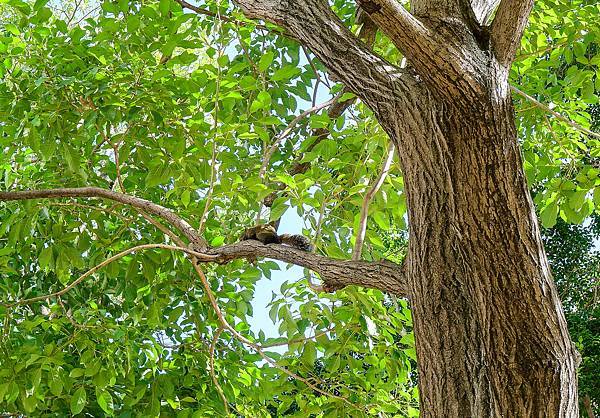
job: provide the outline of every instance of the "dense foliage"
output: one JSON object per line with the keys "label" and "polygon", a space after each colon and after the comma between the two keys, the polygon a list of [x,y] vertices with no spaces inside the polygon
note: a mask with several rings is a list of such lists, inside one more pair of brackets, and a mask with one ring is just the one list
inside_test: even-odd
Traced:
{"label": "dense foliage", "polygon": [[[303,223],[287,223],[314,240],[317,252],[336,258],[350,258],[364,195],[378,176],[388,150],[387,138],[362,102],[356,103],[341,117],[331,120],[324,109],[296,118],[305,110],[342,94],[341,101],[353,97],[328,78],[312,55],[272,27],[249,21],[230,4],[208,1],[197,14],[170,0],[134,2],[120,0],[89,4],[61,2],[6,0],[0,3],[0,187],[4,190],[96,186],[137,196],[171,208],[201,231],[212,247],[236,241],[246,226],[296,213]],[[267,308],[281,338],[271,339],[251,328],[255,296],[283,265],[267,260],[202,266],[221,310],[237,332],[263,349],[263,355],[222,328],[204,287],[183,253],[151,248],[123,256],[94,273],[65,294],[17,306],[14,302],[57,292],[106,259],[141,243],[172,243],[173,239],[133,208],[97,199],[66,199],[0,203],[0,319],[0,411],[35,416],[91,415],[204,417],[225,415],[226,408],[242,416],[417,416],[418,406],[411,314],[407,303],[375,291],[351,287],[331,294],[313,291],[318,278],[291,269]],[[538,191],[535,198],[544,227],[552,227],[558,219],[579,224],[600,208],[600,138],[585,133],[600,91],[599,6],[593,1],[556,2],[538,1],[511,77],[516,87],[538,100],[515,94],[526,172]],[[406,211],[401,173],[393,168],[372,201],[363,258],[401,261],[405,249]],[[399,62],[402,56],[379,34],[373,49],[391,61]],[[337,0],[333,8],[349,26],[353,25],[354,2]],[[569,125],[543,108],[542,102],[576,123]],[[259,203],[285,185],[269,208]],[[326,127],[331,133],[318,142],[314,131]],[[310,163],[306,171],[291,175],[298,163]],[[571,310],[579,313],[578,296],[573,294]]]}

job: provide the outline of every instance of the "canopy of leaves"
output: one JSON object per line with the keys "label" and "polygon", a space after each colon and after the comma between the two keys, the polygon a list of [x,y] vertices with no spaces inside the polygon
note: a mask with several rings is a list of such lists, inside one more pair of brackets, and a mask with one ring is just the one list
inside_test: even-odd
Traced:
{"label": "canopy of leaves", "polygon": [[[302,232],[311,237],[319,253],[339,259],[350,258],[364,195],[378,176],[387,151],[387,138],[368,110],[360,101],[333,121],[324,109],[296,119],[304,111],[341,93],[343,87],[329,79],[313,56],[273,27],[247,20],[232,4],[204,1],[198,14],[171,0],[86,3],[4,0],[0,4],[0,177],[2,190],[43,189],[92,185],[140,197],[170,208],[200,230],[212,247],[236,241],[245,227],[295,212],[302,220]],[[250,329],[254,295],[275,270],[286,267],[269,260],[203,266],[219,308],[238,333],[263,350],[265,357],[223,328],[202,284],[184,253],[156,249],[135,252],[110,263],[63,295],[16,306],[14,302],[57,292],[102,261],[140,243],[172,243],[172,239],[133,208],[97,199],[14,201],[0,204],[0,315],[2,322],[0,345],[0,411],[35,416],[77,415],[206,417],[225,415],[227,410],[242,416],[417,416],[418,406],[411,314],[406,303],[370,289],[348,288],[330,295],[312,291],[310,273],[284,281],[267,308],[281,338],[274,340]],[[538,0],[511,77],[515,86],[583,128],[589,128],[600,90],[599,6],[593,1],[557,2]],[[568,124],[525,96],[515,96],[527,175],[537,189],[536,200],[544,226],[552,227],[558,218],[578,224],[600,207],[600,140]],[[406,236],[406,209],[401,172],[394,166],[371,203],[363,259],[401,261],[405,246],[396,244]],[[396,64],[403,58],[383,36],[378,35],[373,49]],[[354,1],[335,0],[333,8],[354,31]],[[262,199],[284,188],[269,208]],[[324,138],[314,135],[320,127],[331,132]],[[291,175],[299,163],[308,170]]]}

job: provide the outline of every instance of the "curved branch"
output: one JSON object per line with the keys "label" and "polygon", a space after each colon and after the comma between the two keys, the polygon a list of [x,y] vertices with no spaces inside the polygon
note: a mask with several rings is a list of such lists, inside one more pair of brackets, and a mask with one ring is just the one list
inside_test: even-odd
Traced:
{"label": "curved branch", "polygon": [[235,3],[240,6],[247,17],[255,19],[263,19],[280,26],[290,33],[315,54],[335,78],[343,83],[372,107],[376,108],[382,104],[398,98],[395,90],[399,83],[402,71],[375,54],[352,33],[348,30],[329,6],[327,0],[307,0],[299,1],[277,0],[236,0]]}
{"label": "curved branch", "polygon": [[[385,260],[373,262],[342,260],[329,258],[284,245],[271,244],[267,245],[251,240],[209,249],[202,239],[187,222],[168,209],[146,200],[94,187],[84,187],[84,188],[36,190],[13,192],[0,192],[0,201],[69,197],[102,197],[120,202],[159,216],[177,228],[190,239],[193,249],[171,246],[163,244],[151,244],[134,247],[110,258],[78,279],[68,290],[106,264],[129,253],[140,249],[159,248],[183,251],[203,262],[211,262],[226,263],[235,259],[265,257],[290,263],[305,267],[319,274],[324,282],[323,290],[330,292],[351,285],[357,285],[377,289],[400,296],[407,296],[407,285],[403,267]],[[57,296],[63,293],[56,293],[48,297]]]}
{"label": "curved branch", "polygon": [[138,208],[160,217],[179,230],[187,238],[193,243],[196,249],[202,249],[207,247],[202,238],[189,223],[177,215],[169,209],[144,199],[96,187],[82,187],[80,188],[63,188],[40,190],[33,190],[9,192],[0,192],[0,201],[28,200],[32,199],[78,197],[105,198]]}
{"label": "curved branch", "polygon": [[393,160],[395,147],[393,141],[390,141],[388,148],[388,153],[378,177],[366,194],[365,194],[361,208],[359,224],[355,240],[355,244],[353,253],[352,260],[360,260],[366,231],[369,207],[371,201],[382,185],[390,169]]}
{"label": "curved branch", "polygon": [[369,288],[377,289],[400,296],[408,296],[408,286],[403,266],[384,260],[373,262],[344,260],[325,257],[289,246],[276,244],[265,245],[258,241],[249,240],[233,244],[209,249],[206,254],[218,256],[215,261],[222,263],[226,263],[235,259],[263,257],[286,262],[307,268],[319,274],[324,283],[323,289],[329,292],[337,290],[349,285],[357,285]]}
{"label": "curved branch", "polygon": [[511,85],[510,88],[511,90],[531,102],[537,107],[541,109],[546,112],[551,114],[558,119],[564,122],[573,128],[582,132],[586,134],[600,139],[600,134],[592,131],[584,127],[573,121],[567,117],[555,111],[548,106],[541,102],[537,100],[533,97],[517,88]]}
{"label": "curved branch", "polygon": [[55,297],[59,297],[65,294],[87,278],[102,268],[115,261],[129,254],[140,250],[161,248],[159,249],[167,249],[173,251],[180,251],[197,258],[198,260],[203,262],[214,261],[217,257],[204,254],[184,247],[180,247],[163,244],[144,244],[129,248],[117,254],[110,257],[88,270],[71,283],[59,291],[49,294],[21,300],[13,303],[7,304],[5,306],[9,307],[21,305],[25,305]]}
{"label": "curved branch", "polygon": [[508,68],[514,59],[518,48],[532,8],[535,0],[501,0],[495,17],[492,23],[490,38],[493,50],[499,63]]}

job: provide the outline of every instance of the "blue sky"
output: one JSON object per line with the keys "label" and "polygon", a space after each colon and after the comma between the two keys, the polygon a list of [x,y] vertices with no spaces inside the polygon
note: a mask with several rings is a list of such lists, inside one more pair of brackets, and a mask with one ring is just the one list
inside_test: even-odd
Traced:
{"label": "blue sky", "polygon": [[[281,270],[273,271],[270,280],[264,276],[257,282],[253,301],[252,302],[254,313],[249,323],[253,332],[258,333],[261,329],[269,339],[279,336],[277,326],[272,321],[269,316],[269,309],[267,305],[271,300],[273,292],[280,296],[280,286],[285,281],[296,281],[303,277],[303,269],[297,266],[293,266],[286,270],[287,263],[277,262]],[[302,219],[297,214],[294,210],[288,210],[282,218],[279,228],[279,233],[294,233],[301,234],[303,225]]]}

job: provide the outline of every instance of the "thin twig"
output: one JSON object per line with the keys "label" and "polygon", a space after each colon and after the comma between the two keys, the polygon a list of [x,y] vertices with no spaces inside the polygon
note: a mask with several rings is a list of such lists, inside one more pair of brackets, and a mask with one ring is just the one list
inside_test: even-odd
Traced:
{"label": "thin twig", "polygon": [[382,167],[382,169],[377,179],[370,189],[367,192],[364,197],[361,209],[360,219],[355,242],[354,250],[352,256],[352,260],[360,260],[366,231],[369,205],[374,196],[382,185],[390,169],[394,155],[394,143],[390,141],[387,152],[387,156]]}
{"label": "thin twig", "polygon": [[326,207],[328,200],[324,198],[319,211],[319,216],[317,222],[314,235],[312,242],[312,248],[313,252],[315,252],[317,248],[317,243],[320,238],[321,235],[322,225],[324,218],[325,207]]}
{"label": "thin twig", "polygon": [[124,193],[125,189],[123,185],[121,174],[119,156],[119,143],[113,143],[109,137],[107,133],[105,133],[96,123],[96,127],[101,135],[104,139],[104,141],[109,143],[112,147],[115,161],[116,172],[117,182],[120,188],[120,191]]}
{"label": "thin twig", "polygon": [[301,343],[319,338],[319,337],[328,333],[335,329],[334,325],[330,327],[309,337],[305,337],[286,341],[260,345],[260,348],[263,349],[270,348],[278,346],[291,345]]}
{"label": "thin twig", "polygon": [[[71,208],[77,208],[88,209],[105,213],[109,213],[114,216],[120,219],[124,222],[131,222],[132,219],[122,215],[115,211],[113,207],[104,207],[82,204],[75,202],[63,203],[65,202],[49,202],[45,205],[52,206]],[[42,207],[44,206],[40,205]]]}
{"label": "thin twig", "polygon": [[173,241],[175,243],[180,247],[185,247],[185,243],[172,231],[156,220],[139,208],[135,208],[138,213],[145,219],[166,235],[170,237]]}
{"label": "thin twig", "polygon": [[[202,234],[210,207],[214,190],[216,179],[216,165],[217,147],[219,108],[219,97],[221,81],[221,66],[219,63],[219,59],[223,53],[223,46],[222,43],[219,47],[217,57],[217,76],[215,93],[214,98],[214,103],[213,128],[214,134],[212,143],[211,168],[211,174],[209,187],[203,212],[201,216],[197,233]],[[217,30],[221,31],[221,24]],[[221,16],[219,13],[219,19]]]}
{"label": "thin twig", "polygon": [[[275,139],[272,145],[265,152],[259,172],[259,179],[261,183],[264,182],[266,171],[272,157],[277,148],[280,144],[292,131],[295,126],[302,120],[308,116],[338,101],[340,95],[337,95],[327,101],[312,107],[304,111],[293,119],[279,135]],[[261,220],[260,219],[263,202],[261,202],[258,212],[257,223]]]}
{"label": "thin twig", "polygon": [[251,66],[255,78],[257,78],[260,72],[256,64],[252,59],[246,46],[239,35],[239,31],[235,31],[235,35],[242,49],[242,51],[246,59],[249,63]]}
{"label": "thin twig", "polygon": [[548,46],[528,53],[521,54],[516,57],[515,61],[519,61],[534,55],[539,55],[553,50],[559,47],[570,43],[574,43],[582,39],[584,36],[580,36],[572,40],[567,37],[567,38],[553,45]]}
{"label": "thin twig", "polygon": [[99,328],[98,326],[90,325],[86,325],[77,323],[73,318],[71,313],[67,310],[60,296],[59,297],[58,295],[57,300],[69,322],[76,328],[83,329],[95,328]]}
{"label": "thin twig", "polygon": [[221,325],[216,331],[211,342],[209,353],[209,370],[212,380],[219,395],[223,401],[223,402],[227,417],[229,414],[229,410],[228,401],[216,377],[215,372],[214,366],[215,354],[215,347],[217,342],[220,335],[224,329]]}
{"label": "thin twig", "polygon": [[526,93],[515,87],[511,85],[510,87],[512,91],[525,98],[536,105],[539,108],[551,114],[560,120],[566,123],[570,126],[586,134],[600,139],[600,134],[592,131],[582,126],[568,118],[557,112],[553,110],[548,106],[540,102],[536,99]]}
{"label": "thin twig", "polygon": [[[320,76],[319,72],[311,58],[310,55],[305,46],[302,45],[301,47],[306,58],[315,75],[316,79],[312,97],[312,106],[316,106],[316,100],[318,92],[318,88],[321,83],[323,82]],[[331,88],[328,84],[327,87],[331,89]]]}
{"label": "thin twig", "polygon": [[75,26],[80,25],[78,24],[82,21],[90,15],[94,13],[102,7],[100,6],[96,6],[81,17],[74,25]]}
{"label": "thin twig", "polygon": [[71,290],[88,277],[100,269],[113,262],[131,253],[142,250],[155,248],[166,249],[173,251],[181,251],[198,258],[203,261],[213,261],[219,256],[208,255],[183,247],[174,246],[163,244],[143,244],[125,250],[105,260],[87,271],[70,284],[59,291],[53,293],[19,301],[4,306],[10,307],[29,304],[43,300],[47,300],[54,297],[62,296]]}
{"label": "thin twig", "polygon": [[543,114],[544,121],[550,132],[550,133],[554,140],[564,153],[570,157],[572,160],[576,157],[571,151],[564,147],[564,146],[557,136],[547,115],[548,114]]}

